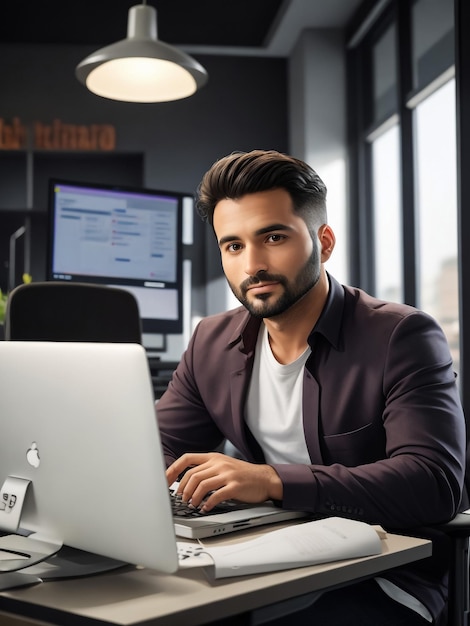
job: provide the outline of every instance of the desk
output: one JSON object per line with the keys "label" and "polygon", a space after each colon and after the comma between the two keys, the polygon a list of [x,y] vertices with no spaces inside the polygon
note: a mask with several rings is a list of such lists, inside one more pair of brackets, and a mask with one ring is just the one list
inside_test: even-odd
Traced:
{"label": "desk", "polygon": [[[0,593],[0,624],[5,625],[35,624],[42,623],[81,626],[111,625],[128,626],[194,626],[234,615],[313,591],[332,587],[373,575],[385,570],[430,556],[432,549],[431,541],[389,534],[382,542],[382,554],[375,556],[260,575],[239,577],[210,582],[202,569],[198,568],[185,570],[173,576],[163,575],[147,569],[128,568],[97,576],[51,582]],[[18,618],[9,622],[6,613]]]}

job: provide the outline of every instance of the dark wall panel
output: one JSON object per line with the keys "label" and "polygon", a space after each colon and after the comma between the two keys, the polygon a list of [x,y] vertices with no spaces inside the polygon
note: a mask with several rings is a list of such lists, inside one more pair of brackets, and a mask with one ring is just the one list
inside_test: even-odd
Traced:
{"label": "dark wall panel", "polygon": [[[16,173],[14,180],[9,174],[0,172],[0,208],[7,206],[1,199],[16,194],[17,204],[8,208],[24,209],[25,198],[34,201],[34,209],[43,209],[45,192],[44,182],[46,175],[61,175],[68,152],[52,156],[34,149],[34,122],[51,125],[56,120],[73,125],[112,124],[116,131],[116,153],[142,154],[143,186],[194,193],[203,174],[215,160],[235,150],[250,150],[256,148],[276,149],[286,153],[288,146],[287,60],[279,58],[219,56],[196,56],[208,71],[209,80],[206,86],[193,96],[184,100],[167,103],[143,104],[117,102],[95,96],[76,80],[74,72],[77,64],[94,49],[86,46],[70,45],[26,45],[0,44],[0,82],[2,86],[0,102],[0,119],[9,124],[16,116],[27,131],[29,148],[38,159],[40,175],[34,181]],[[215,259],[205,266],[203,253],[212,234],[208,228],[198,226],[194,228],[193,273],[199,284],[221,274],[220,263]],[[121,179],[123,172],[114,165],[112,174]],[[83,168],[78,177],[93,178]],[[0,151],[0,170],[5,154]],[[6,252],[0,248],[0,255],[3,259]]]}

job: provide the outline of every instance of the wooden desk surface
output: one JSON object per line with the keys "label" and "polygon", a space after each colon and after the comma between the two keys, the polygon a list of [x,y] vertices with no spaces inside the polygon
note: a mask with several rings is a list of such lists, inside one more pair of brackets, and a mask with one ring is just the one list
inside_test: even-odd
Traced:
{"label": "wooden desk surface", "polygon": [[[102,625],[138,626],[192,626],[234,615],[313,591],[331,587],[373,575],[388,569],[430,556],[432,549],[431,541],[389,534],[382,544],[381,555],[254,576],[247,576],[211,581],[201,568],[189,569],[172,576],[159,574],[149,569],[128,568],[101,575],[51,582],[0,593],[0,623],[13,625],[43,623],[88,626],[95,625],[97,619]],[[12,615],[12,621],[8,621],[7,613]]]}

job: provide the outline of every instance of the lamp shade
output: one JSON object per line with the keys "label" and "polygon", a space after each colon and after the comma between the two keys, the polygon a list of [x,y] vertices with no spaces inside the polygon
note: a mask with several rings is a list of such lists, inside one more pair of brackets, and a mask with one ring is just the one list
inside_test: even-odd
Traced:
{"label": "lamp shade", "polygon": [[127,38],[100,49],[84,59],[76,68],[76,76],[91,92],[106,98],[129,102],[156,102],[171,101],[188,97],[192,95],[207,82],[208,76],[206,70],[194,59],[180,50],[157,39],[156,8],[143,4],[134,6],[129,9]]}

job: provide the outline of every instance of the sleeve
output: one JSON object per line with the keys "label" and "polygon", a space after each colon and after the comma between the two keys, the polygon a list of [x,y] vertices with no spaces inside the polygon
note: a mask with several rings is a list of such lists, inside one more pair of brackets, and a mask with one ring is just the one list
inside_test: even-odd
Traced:
{"label": "sleeve", "polygon": [[[340,464],[303,466],[293,465],[274,465],[284,484],[283,507],[307,510],[319,514],[342,515],[384,525],[389,528],[403,528],[442,522],[452,518],[458,510],[463,488],[466,443],[465,424],[448,345],[441,329],[431,317],[419,311],[401,318],[389,335],[382,370],[377,375],[376,382],[382,386],[384,412],[379,417],[382,422],[385,447],[382,442],[383,456],[379,460],[350,467]],[[348,410],[358,411],[352,395]]]}
{"label": "sleeve", "polygon": [[173,375],[166,391],[156,403],[156,411],[162,445],[167,466],[183,454],[189,452],[205,452],[216,449],[223,441],[223,436],[212,419],[200,396],[194,374],[194,354],[198,347],[198,327],[195,331],[181,360]]}

